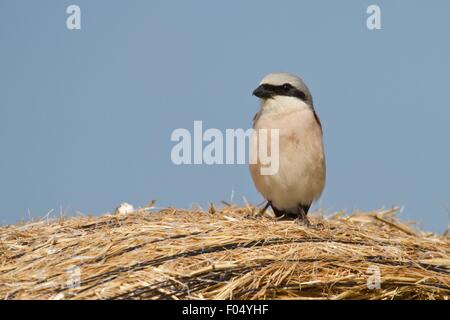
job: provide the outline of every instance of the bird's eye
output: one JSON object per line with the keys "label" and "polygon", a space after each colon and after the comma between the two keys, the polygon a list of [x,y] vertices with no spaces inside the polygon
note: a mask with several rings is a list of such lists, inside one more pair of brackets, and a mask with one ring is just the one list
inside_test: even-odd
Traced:
{"label": "bird's eye", "polygon": [[284,90],[288,90],[291,89],[292,86],[290,84],[286,83],[282,85],[282,86]]}

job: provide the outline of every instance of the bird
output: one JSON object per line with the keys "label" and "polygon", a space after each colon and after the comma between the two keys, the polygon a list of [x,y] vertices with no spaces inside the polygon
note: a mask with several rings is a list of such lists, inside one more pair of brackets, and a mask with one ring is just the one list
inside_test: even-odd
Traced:
{"label": "bird", "polygon": [[255,161],[250,163],[249,167],[252,179],[256,188],[267,202],[261,212],[264,212],[271,207],[277,219],[296,220],[300,225],[312,226],[307,217],[308,212],[313,202],[317,200],[321,195],[325,186],[326,174],[326,164],[324,151],[322,125],[314,108],[313,99],[309,89],[300,77],[292,74],[284,73],[271,73],[264,77],[257,88],[253,91],[253,95],[260,99],[260,109],[253,119],[253,133],[250,142],[253,147],[258,143],[258,132],[265,128],[267,133],[273,129],[278,129],[278,142],[279,146],[278,169],[274,174],[265,175],[260,172],[263,166],[258,153]]}

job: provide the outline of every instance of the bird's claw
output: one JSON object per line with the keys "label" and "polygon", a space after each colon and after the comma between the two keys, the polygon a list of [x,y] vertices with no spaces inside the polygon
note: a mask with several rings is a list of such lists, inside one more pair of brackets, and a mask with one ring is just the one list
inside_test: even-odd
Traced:
{"label": "bird's claw", "polygon": [[312,224],[306,217],[300,217],[295,220],[298,225],[306,227],[311,229],[318,230],[322,230],[324,229],[324,225],[321,223],[316,224]]}
{"label": "bird's claw", "polygon": [[311,226],[311,224],[307,218],[305,217],[298,217],[295,221],[297,224],[302,226],[309,227]]}

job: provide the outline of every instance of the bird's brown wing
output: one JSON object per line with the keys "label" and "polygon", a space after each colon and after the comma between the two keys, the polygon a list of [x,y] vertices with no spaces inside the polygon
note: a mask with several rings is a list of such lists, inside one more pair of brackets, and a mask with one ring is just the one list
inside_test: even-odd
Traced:
{"label": "bird's brown wing", "polygon": [[322,132],[322,127],[321,122],[316,112],[314,111],[313,111],[315,119],[319,126]]}
{"label": "bird's brown wing", "polygon": [[259,118],[261,114],[261,113],[262,112],[258,111],[253,118],[253,127],[254,129],[255,125]]}

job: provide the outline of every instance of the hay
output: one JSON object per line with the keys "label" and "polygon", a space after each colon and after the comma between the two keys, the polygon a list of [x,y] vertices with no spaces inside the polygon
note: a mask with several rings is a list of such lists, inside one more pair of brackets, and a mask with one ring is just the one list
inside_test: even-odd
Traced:
{"label": "hay", "polygon": [[338,214],[326,219],[318,216],[312,218],[313,223],[322,222],[325,228],[318,230],[302,227],[291,221],[276,221],[269,217],[255,217],[255,208],[225,207],[221,209],[213,208],[208,212],[167,209],[156,212],[142,210],[126,215],[114,214],[97,217],[81,217],[43,221],[0,227],[0,298],[5,299],[447,299],[450,293],[450,237],[422,232],[398,221],[393,210],[346,215]]}

